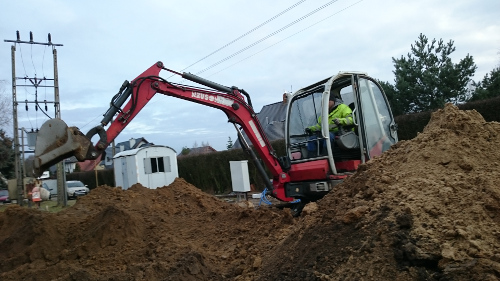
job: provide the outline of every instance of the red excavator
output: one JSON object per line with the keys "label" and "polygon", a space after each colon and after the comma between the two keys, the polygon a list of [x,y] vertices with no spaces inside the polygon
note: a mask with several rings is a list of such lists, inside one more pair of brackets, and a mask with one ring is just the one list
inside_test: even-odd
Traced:
{"label": "red excavator", "polygon": [[[91,170],[99,163],[105,149],[133,119],[153,97],[157,93],[194,102],[222,110],[227,116],[229,122],[234,124],[243,148],[249,153],[266,185],[266,194],[285,202],[293,202],[294,210],[299,213],[305,204],[321,198],[347,177],[353,174],[361,163],[381,154],[397,141],[397,128],[387,99],[380,85],[365,73],[359,72],[342,72],[301,89],[288,97],[285,130],[286,155],[278,157],[270,144],[253,108],[249,94],[242,89],[220,85],[190,73],[179,73],[164,67],[163,62],[157,62],[132,81],[125,81],[116,95],[112,98],[110,106],[100,124],[84,134],[77,127],[69,127],[61,119],[51,119],[44,123],[38,133],[35,149],[34,172],[37,176],[49,167],[71,156],[75,156],[80,162],[81,170]],[[339,126],[340,134],[334,137],[330,135],[331,125],[328,124],[328,118],[318,118],[322,116],[328,116],[328,105],[331,98],[339,99],[351,108],[353,121],[351,126]],[[194,87],[170,82],[159,76],[162,69],[209,88]],[[243,136],[243,131],[272,175],[272,181],[268,181],[268,176],[263,166]],[[312,135],[308,128],[318,123],[319,119],[322,127]],[[95,146],[91,141],[94,136],[100,137]]]}

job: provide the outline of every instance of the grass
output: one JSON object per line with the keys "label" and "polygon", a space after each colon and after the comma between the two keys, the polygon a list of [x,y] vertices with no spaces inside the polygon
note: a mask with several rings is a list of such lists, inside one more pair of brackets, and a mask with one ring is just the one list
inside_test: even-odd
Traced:
{"label": "grass", "polygon": [[[67,205],[66,207],[60,206],[57,205],[57,200],[54,201],[54,199],[50,201],[42,201],[40,207],[42,211],[54,212],[58,212],[66,208],[73,206],[76,202],[76,200],[69,200],[67,201]],[[4,204],[0,205],[0,212],[3,212],[8,206],[15,205],[14,203],[10,203],[8,204]],[[28,204],[25,200],[23,207],[28,208]],[[32,202],[31,207],[31,208],[35,208],[34,204]]]}

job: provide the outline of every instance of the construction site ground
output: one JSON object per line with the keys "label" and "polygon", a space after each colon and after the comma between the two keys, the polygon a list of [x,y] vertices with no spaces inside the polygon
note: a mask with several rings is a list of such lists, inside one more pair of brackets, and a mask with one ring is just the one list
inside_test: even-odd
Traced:
{"label": "construction site ground", "polygon": [[182,179],[176,180],[170,185],[155,190],[136,185],[125,191],[115,187],[100,186],[78,200],[75,205],[57,213],[11,205],[0,213],[0,280],[500,280],[500,123],[486,122],[476,111],[461,111],[451,104],[443,109],[436,111],[424,131],[412,140],[399,142],[384,154],[360,166],[359,171],[318,202],[308,204],[300,217],[294,219],[289,210],[263,205],[257,209],[255,204],[228,202],[205,193]]}

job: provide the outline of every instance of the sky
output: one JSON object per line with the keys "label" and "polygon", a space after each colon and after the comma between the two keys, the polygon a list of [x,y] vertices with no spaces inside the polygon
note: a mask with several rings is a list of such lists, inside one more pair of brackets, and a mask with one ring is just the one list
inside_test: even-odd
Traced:
{"label": "sky", "polygon": [[[78,126],[84,134],[100,122],[111,100],[125,80],[132,80],[159,60],[168,68],[180,72],[189,72],[226,86],[236,86],[250,93],[255,112],[259,112],[264,105],[281,101],[284,92],[297,90],[342,71],[351,70],[362,71],[377,79],[390,82],[394,81],[392,58],[406,56],[421,33],[431,39],[453,40],[456,51],[449,56],[456,64],[468,54],[473,56],[477,68],[474,80],[478,81],[500,64],[500,1],[496,0],[411,0],[401,1],[395,0],[377,1],[373,0],[241,1],[164,0],[122,1],[0,0],[0,35],[2,40],[16,40],[16,31],[20,32],[21,41],[29,41],[31,31],[35,42],[47,43],[47,34],[51,33],[52,43],[64,45],[56,48],[62,119],[70,126]],[[222,111],[190,102],[157,94],[114,141],[119,142],[142,137],[155,144],[168,146],[179,152],[184,148],[207,143],[217,150],[225,150],[229,139],[236,140],[236,131]],[[54,78],[52,47],[29,44],[16,44],[16,77]],[[2,41],[0,45],[0,80],[4,80],[3,94],[12,99],[11,83],[12,79],[11,43]],[[31,104],[27,110],[22,102],[18,107],[18,126],[29,130],[39,128],[48,118]],[[23,87],[17,86],[17,101],[54,100],[54,92],[52,87]],[[195,85],[163,71],[160,76],[172,82]],[[54,118],[54,108],[49,103],[47,114]],[[12,135],[12,127],[5,130]],[[24,80],[18,80],[17,84],[24,84]],[[40,85],[52,85],[46,81]]]}

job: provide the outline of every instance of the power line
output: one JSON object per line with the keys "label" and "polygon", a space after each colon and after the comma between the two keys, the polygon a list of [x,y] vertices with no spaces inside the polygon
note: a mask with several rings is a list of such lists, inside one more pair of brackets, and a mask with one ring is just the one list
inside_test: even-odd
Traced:
{"label": "power line", "polygon": [[360,1],[354,3],[336,12],[325,18],[289,36],[265,48],[249,56],[245,57],[245,58],[218,71],[206,77],[210,77],[223,71],[237,64],[254,56],[290,38],[326,20],[342,12],[363,1],[364,0],[360,0]]}
{"label": "power line", "polygon": [[216,50],[202,58],[183,69],[180,71],[183,71],[192,66],[209,57],[223,49],[234,43],[244,37],[248,35],[268,23],[282,15],[294,8],[302,3],[306,1],[307,0],[301,0],[288,8],[269,19],[254,28],[240,36],[233,40]]}
{"label": "power line", "polygon": [[200,71],[195,74],[198,74],[202,73],[204,72],[237,55],[270,38],[271,37],[288,28],[308,17],[312,15],[330,5],[338,1],[339,0],[333,0],[329,2],[318,8],[299,18],[279,29],[273,32],[242,49],[219,61]]}
{"label": "power line", "polygon": [[37,71],[34,63],[32,53],[33,55],[33,45],[31,45],[31,50],[30,54],[31,60],[35,73],[35,77],[36,77]]}

